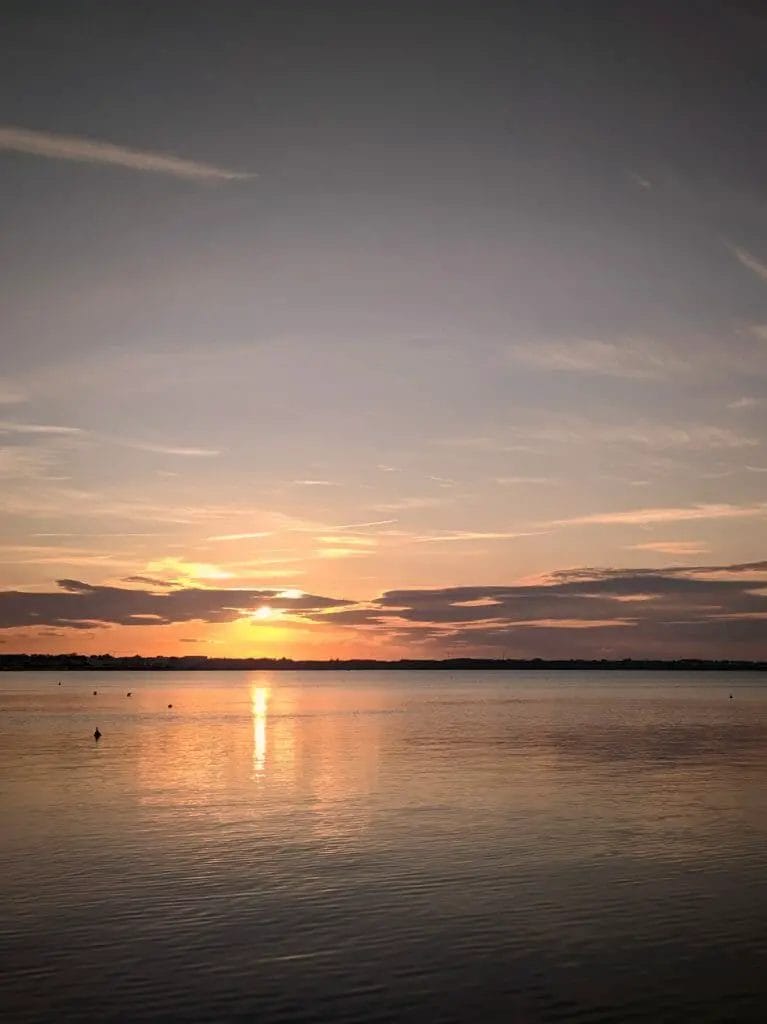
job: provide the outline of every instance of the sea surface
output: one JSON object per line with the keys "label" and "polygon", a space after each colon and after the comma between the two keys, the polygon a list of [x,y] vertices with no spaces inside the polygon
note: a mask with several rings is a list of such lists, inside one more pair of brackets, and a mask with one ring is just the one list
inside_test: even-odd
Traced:
{"label": "sea surface", "polygon": [[760,1021],[767,1019],[767,678],[759,673],[335,672],[319,673],[5,673],[0,676],[0,1015],[3,1021],[503,1022]]}

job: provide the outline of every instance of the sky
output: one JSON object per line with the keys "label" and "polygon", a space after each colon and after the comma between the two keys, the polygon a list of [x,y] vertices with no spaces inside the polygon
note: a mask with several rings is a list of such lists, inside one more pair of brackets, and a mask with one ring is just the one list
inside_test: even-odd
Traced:
{"label": "sky", "polygon": [[417,2],[100,3],[6,2],[0,23],[0,651],[247,656],[767,657],[767,19],[758,3]]}

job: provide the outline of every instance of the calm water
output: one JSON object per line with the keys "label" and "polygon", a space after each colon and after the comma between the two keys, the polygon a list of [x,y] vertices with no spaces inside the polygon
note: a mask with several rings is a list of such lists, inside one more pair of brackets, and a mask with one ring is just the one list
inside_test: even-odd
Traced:
{"label": "calm water", "polygon": [[0,676],[0,1013],[9,1021],[757,1021],[767,1015],[767,680],[757,675],[462,673],[8,674]]}

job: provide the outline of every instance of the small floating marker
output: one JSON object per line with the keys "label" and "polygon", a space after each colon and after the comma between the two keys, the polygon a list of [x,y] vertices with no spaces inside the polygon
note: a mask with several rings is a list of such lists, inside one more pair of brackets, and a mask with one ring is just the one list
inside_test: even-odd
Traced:
{"label": "small floating marker", "polygon": [[730,694],[729,697],[729,699],[733,699],[733,694]]}
{"label": "small floating marker", "polygon": [[132,696],[132,692],[130,690],[126,695],[127,697],[131,697]]}
{"label": "small floating marker", "polygon": [[171,704],[169,704],[167,705],[168,709],[170,709],[174,706]]}
{"label": "small floating marker", "polygon": [[58,684],[60,686],[62,685],[61,681],[59,681]]}
{"label": "small floating marker", "polygon": [[94,690],[93,693],[93,695],[97,695],[98,691]]}
{"label": "small floating marker", "polygon": [[98,727],[95,730],[93,735],[95,740],[98,741],[102,735]]}

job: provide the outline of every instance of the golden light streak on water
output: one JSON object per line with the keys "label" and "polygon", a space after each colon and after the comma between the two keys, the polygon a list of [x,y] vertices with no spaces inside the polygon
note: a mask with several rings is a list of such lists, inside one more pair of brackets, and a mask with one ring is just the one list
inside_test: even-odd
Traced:
{"label": "golden light streak on water", "polygon": [[256,774],[262,773],[266,765],[267,747],[267,714],[270,691],[268,687],[254,685],[251,690],[251,710],[253,726],[253,769]]}

